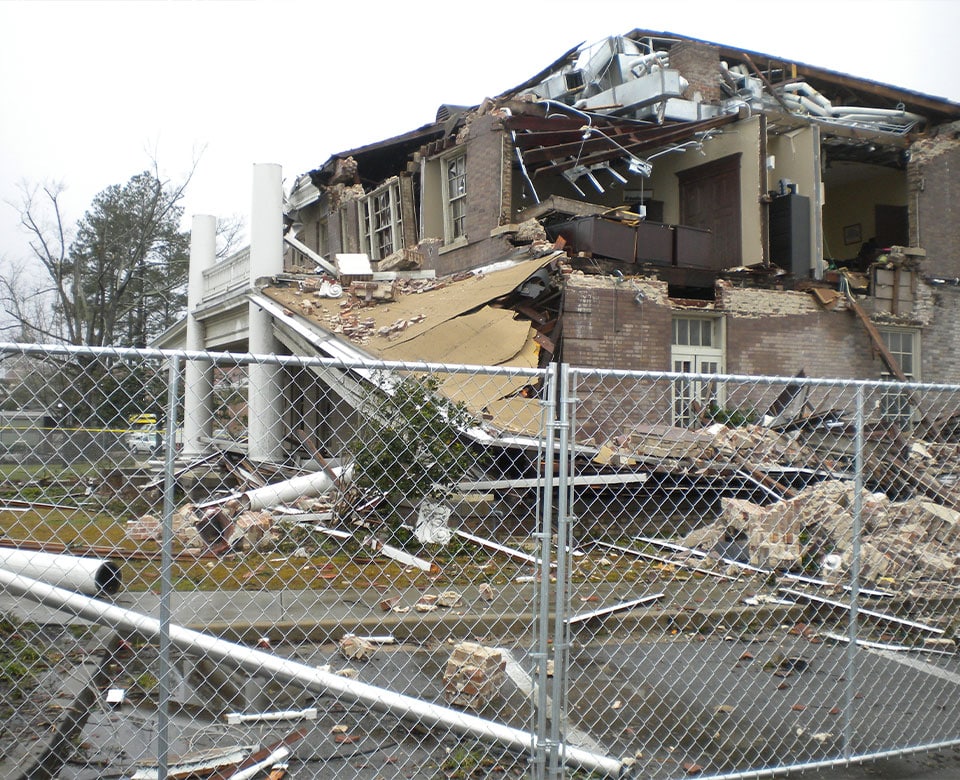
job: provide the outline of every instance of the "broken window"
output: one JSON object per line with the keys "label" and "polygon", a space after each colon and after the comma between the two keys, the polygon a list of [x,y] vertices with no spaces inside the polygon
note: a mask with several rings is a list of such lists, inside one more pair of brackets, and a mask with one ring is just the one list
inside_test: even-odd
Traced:
{"label": "broken window", "polygon": [[359,212],[361,244],[362,251],[367,253],[371,260],[381,260],[403,247],[403,227],[399,179],[395,178],[385,183],[362,199]]}
{"label": "broken window", "polygon": [[[906,329],[880,328],[879,332],[888,350],[899,366],[903,374],[908,381],[919,379],[918,374],[917,345],[919,334],[915,331]],[[880,399],[880,415],[885,421],[892,422],[904,428],[911,427],[914,411],[910,393],[902,390],[891,390],[882,392]],[[887,371],[881,375],[884,380],[894,381],[896,378]]]}
{"label": "broken window", "polygon": [[445,243],[450,243],[466,238],[465,226],[466,212],[466,156],[462,154],[455,157],[447,159],[445,163],[444,192],[444,201]]}

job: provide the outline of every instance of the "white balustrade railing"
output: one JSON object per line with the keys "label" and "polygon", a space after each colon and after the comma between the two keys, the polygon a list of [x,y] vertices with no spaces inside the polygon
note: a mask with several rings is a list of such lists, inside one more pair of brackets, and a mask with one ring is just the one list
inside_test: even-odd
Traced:
{"label": "white balustrade railing", "polygon": [[215,264],[203,272],[204,288],[201,298],[204,302],[220,297],[229,292],[240,290],[247,286],[249,281],[250,255],[250,249],[247,247],[235,253],[226,259]]}

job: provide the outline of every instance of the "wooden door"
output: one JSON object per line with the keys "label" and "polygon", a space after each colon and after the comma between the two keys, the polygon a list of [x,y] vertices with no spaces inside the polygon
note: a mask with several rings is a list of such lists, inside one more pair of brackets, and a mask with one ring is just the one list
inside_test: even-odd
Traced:
{"label": "wooden door", "polygon": [[680,192],[680,221],[682,225],[710,230],[712,235],[711,269],[719,269],[741,265],[740,154],[735,154],[678,173]]}

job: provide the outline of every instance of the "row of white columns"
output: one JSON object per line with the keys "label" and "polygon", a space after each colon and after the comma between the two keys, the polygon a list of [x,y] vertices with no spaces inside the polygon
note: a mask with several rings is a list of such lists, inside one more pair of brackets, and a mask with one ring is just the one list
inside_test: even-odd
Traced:
{"label": "row of white columns", "polygon": [[[275,276],[283,271],[283,231],[281,166],[275,164],[254,164],[250,233],[249,287],[253,288],[257,279]],[[283,459],[282,438],[283,392],[280,366],[253,362],[248,369],[248,457],[255,462],[279,462]],[[204,280],[203,273],[216,262],[216,218],[209,215],[194,215],[192,223],[187,299],[186,350],[201,351],[206,349],[204,325],[194,314],[202,300]],[[206,363],[187,360],[185,375],[184,411],[184,458],[201,456],[206,450],[205,442],[213,433],[213,367]],[[248,351],[257,355],[271,355],[277,352],[271,317],[250,301],[248,315]]]}

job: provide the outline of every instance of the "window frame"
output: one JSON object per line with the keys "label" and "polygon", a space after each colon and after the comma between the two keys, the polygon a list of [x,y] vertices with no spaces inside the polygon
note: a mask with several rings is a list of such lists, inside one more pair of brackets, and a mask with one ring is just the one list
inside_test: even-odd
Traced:
{"label": "window frame", "polygon": [[392,177],[359,199],[357,211],[361,251],[366,253],[371,261],[379,261],[404,248],[403,216],[402,211],[402,194],[399,177]]}
{"label": "window frame", "polygon": [[[441,178],[443,209],[444,237],[444,244],[467,243],[466,223],[467,209],[467,154],[463,151],[458,149],[457,153],[441,158]],[[461,168],[451,175],[451,166],[457,166],[459,162]],[[454,181],[457,192],[453,192],[452,184]]]}
{"label": "window frame", "polygon": [[[886,348],[895,359],[904,377],[910,382],[920,381],[919,371],[920,365],[920,332],[916,329],[881,326],[877,328]],[[882,390],[878,402],[878,411],[882,420],[894,422],[907,430],[913,426],[918,410],[913,406],[911,392],[902,390]],[[892,382],[899,381],[889,371],[881,372],[881,380]],[[903,356],[909,355],[910,359],[909,371],[904,368]],[[890,336],[896,336],[900,342],[896,348],[892,348]],[[909,337],[909,351],[903,349],[903,336]]]}
{"label": "window frame", "polygon": [[[725,322],[722,316],[689,316],[674,314],[671,319],[671,345],[670,360],[671,370],[678,373],[709,374],[725,374]],[[726,387],[714,380],[694,380],[678,378],[671,383],[671,423],[679,427],[690,427],[697,424],[698,418],[693,406],[702,408],[714,403],[722,407],[726,399]],[[696,338],[691,338],[693,331],[690,326],[694,322],[698,325]],[[709,343],[704,343],[704,332],[709,334]],[[685,333],[685,339],[679,337]],[[712,371],[707,367],[713,365]]]}

